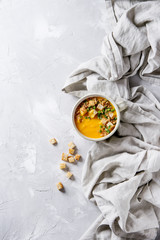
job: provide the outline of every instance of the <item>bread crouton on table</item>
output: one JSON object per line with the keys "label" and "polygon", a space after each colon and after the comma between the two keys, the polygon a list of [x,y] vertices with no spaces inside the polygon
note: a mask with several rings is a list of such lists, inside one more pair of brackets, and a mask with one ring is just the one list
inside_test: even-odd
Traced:
{"label": "bread crouton on table", "polygon": [[74,175],[70,172],[66,172],[68,173],[66,174],[67,178],[70,178]]}
{"label": "bread crouton on table", "polygon": [[62,160],[64,161],[68,161],[68,154],[64,153],[62,153]]}
{"label": "bread crouton on table", "polygon": [[68,160],[70,163],[74,163],[75,161],[73,156],[69,156],[68,159]]}
{"label": "bread crouton on table", "polygon": [[79,160],[81,157],[81,155],[77,154],[75,156],[75,160],[79,161]]}
{"label": "bread crouton on table", "polygon": [[76,146],[73,142],[69,142],[68,145],[68,147],[72,149],[76,147]]}
{"label": "bread crouton on table", "polygon": [[61,170],[66,169],[67,165],[64,163],[60,163],[60,169],[63,169]]}
{"label": "bread crouton on table", "polygon": [[57,144],[57,140],[55,138],[51,138],[49,141],[52,145],[56,145]]}
{"label": "bread crouton on table", "polygon": [[58,190],[62,190],[64,188],[62,183],[60,182],[59,181],[56,185]]}
{"label": "bread crouton on table", "polygon": [[75,149],[71,148],[69,148],[69,153],[73,155],[75,151]]}

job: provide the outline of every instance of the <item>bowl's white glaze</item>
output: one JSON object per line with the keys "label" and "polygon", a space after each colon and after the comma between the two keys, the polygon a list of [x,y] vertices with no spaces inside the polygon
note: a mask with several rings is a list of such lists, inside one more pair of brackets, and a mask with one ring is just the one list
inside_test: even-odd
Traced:
{"label": "bowl's white glaze", "polygon": [[[115,133],[119,126],[120,122],[120,112],[118,107],[114,101],[110,98],[102,94],[94,93],[86,95],[84,97],[80,98],[74,106],[72,112],[72,123],[77,133],[82,137],[88,140],[95,141],[101,141],[107,139],[113,135]],[[110,101],[113,105],[117,113],[117,122],[115,127],[111,133],[110,132],[107,136],[100,138],[91,138],[87,137],[80,132],[77,128],[75,122],[75,112],[80,103],[84,101],[85,99],[90,98],[92,97],[101,97],[105,98]]]}

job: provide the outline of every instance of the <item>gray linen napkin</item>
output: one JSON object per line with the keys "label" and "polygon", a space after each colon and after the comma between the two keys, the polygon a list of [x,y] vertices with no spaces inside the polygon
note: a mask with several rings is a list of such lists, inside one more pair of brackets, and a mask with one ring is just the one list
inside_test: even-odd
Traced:
{"label": "gray linen napkin", "polygon": [[81,238],[81,240],[92,240],[96,239],[113,240],[131,239],[138,240],[147,240],[155,239],[160,219],[160,104],[152,94],[142,86],[130,88],[128,78],[138,73],[141,79],[160,85],[160,2],[156,1],[136,2],[138,1],[115,1],[106,1],[107,8],[108,20],[113,27],[107,30],[107,34],[103,42],[102,50],[102,54],[80,65],[77,70],[72,73],[65,83],[64,91],[79,97],[84,95],[89,92],[99,92],[114,99],[119,106],[121,111],[121,123],[116,135],[105,141],[95,143],[89,151],[84,166],[82,177],[82,184],[85,196],[94,202],[99,207],[101,214],[86,233]]}

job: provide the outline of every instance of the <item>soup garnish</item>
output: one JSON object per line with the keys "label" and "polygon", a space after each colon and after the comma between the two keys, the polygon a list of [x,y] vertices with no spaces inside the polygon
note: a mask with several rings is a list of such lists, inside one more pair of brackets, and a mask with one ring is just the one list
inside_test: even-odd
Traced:
{"label": "soup garnish", "polygon": [[109,134],[115,128],[117,121],[117,113],[114,107],[110,101],[104,98],[100,97],[93,97],[87,99],[80,103],[75,112],[75,123],[78,130],[84,135],[90,138],[100,138],[105,136]]}

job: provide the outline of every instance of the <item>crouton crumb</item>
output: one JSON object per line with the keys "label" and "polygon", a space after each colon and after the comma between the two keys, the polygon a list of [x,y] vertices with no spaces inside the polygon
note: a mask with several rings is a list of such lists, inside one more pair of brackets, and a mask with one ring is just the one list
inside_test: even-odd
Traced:
{"label": "crouton crumb", "polygon": [[62,153],[62,160],[64,161],[68,161],[68,154],[64,153]]}
{"label": "crouton crumb", "polygon": [[60,169],[63,169],[61,170],[66,169],[67,165],[64,163],[60,163]]}
{"label": "crouton crumb", "polygon": [[69,148],[69,153],[73,155],[75,151],[75,149],[71,148]]}
{"label": "crouton crumb", "polygon": [[70,178],[74,175],[70,172],[66,172],[68,173],[66,174],[67,178]]}
{"label": "crouton crumb", "polygon": [[59,181],[56,185],[58,190],[62,190],[63,188],[63,184],[60,182]]}
{"label": "crouton crumb", "polygon": [[68,159],[68,160],[70,163],[74,163],[75,161],[73,156],[69,156]]}
{"label": "crouton crumb", "polygon": [[68,145],[69,148],[73,149],[77,146],[72,142],[69,142]]}
{"label": "crouton crumb", "polygon": [[76,154],[75,156],[75,160],[79,161],[79,160],[81,156],[82,155]]}
{"label": "crouton crumb", "polygon": [[57,144],[57,140],[55,138],[51,138],[49,141],[52,145],[56,145]]}

